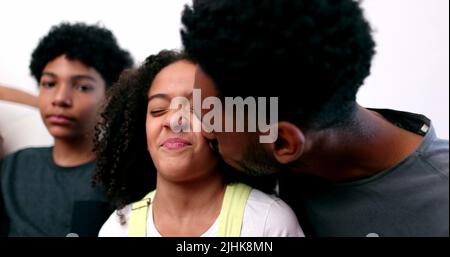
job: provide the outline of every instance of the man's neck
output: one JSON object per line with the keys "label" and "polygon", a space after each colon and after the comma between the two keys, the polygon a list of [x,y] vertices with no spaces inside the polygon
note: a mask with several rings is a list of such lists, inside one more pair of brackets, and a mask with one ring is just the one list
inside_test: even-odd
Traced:
{"label": "man's neck", "polygon": [[53,158],[55,163],[61,166],[69,167],[81,165],[89,162],[95,159],[95,155],[93,152],[93,143],[89,140],[85,139],[81,140],[72,140],[56,139],[55,137],[55,143],[53,149]]}
{"label": "man's neck", "polygon": [[321,177],[327,180],[335,182],[354,181],[360,179],[370,177],[394,166],[406,158],[415,151],[422,141],[422,137],[411,132],[402,129],[392,124],[377,113],[358,106],[353,121],[348,127],[327,129],[306,134],[306,149],[305,153],[298,162],[294,164],[291,170],[303,172]]}

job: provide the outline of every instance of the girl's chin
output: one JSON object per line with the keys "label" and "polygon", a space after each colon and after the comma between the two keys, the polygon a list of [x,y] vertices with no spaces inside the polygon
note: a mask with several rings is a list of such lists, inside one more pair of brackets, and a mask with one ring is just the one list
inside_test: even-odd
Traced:
{"label": "girl's chin", "polygon": [[198,165],[196,169],[194,165],[194,164],[188,161],[184,160],[173,160],[175,159],[170,160],[166,159],[168,160],[161,160],[160,163],[163,164],[157,167],[158,172],[167,176],[173,177],[177,177],[178,176],[182,178],[192,174],[194,172],[198,172]]}
{"label": "girl's chin", "polygon": [[161,160],[160,164],[163,164],[158,167],[158,171],[160,171],[169,174],[178,174],[191,172],[194,168],[192,163],[188,161],[182,159],[180,160],[171,159],[167,159],[165,160]]}

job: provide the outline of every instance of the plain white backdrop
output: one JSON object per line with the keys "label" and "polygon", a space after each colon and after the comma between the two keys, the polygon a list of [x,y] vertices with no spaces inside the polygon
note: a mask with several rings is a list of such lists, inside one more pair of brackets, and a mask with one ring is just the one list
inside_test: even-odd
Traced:
{"label": "plain white backdrop", "polygon": [[[449,139],[449,0],[364,0],[363,5],[366,15],[372,26],[377,44],[377,54],[374,60],[371,74],[358,94],[358,102],[366,107],[389,108],[425,114],[432,119],[438,136]],[[112,30],[121,46],[129,50],[136,61],[141,62],[149,55],[164,49],[182,48],[179,31],[181,27],[180,15],[184,5],[192,0],[79,0],[75,1],[57,0],[17,0],[11,1],[1,0],[0,5],[0,84],[12,86],[37,94],[37,83],[31,78],[28,68],[31,53],[36,46],[39,39],[47,33],[52,25],[65,21],[79,21],[101,24]],[[0,110],[0,115],[15,115],[4,111]],[[0,108],[7,108],[5,104],[0,104]],[[13,116],[6,120],[14,120]]]}
{"label": "plain white backdrop", "polygon": [[389,108],[425,114],[432,120],[438,135],[442,138],[449,139],[449,0],[366,0],[362,3],[366,11],[366,16],[371,23],[377,45],[377,54],[374,60],[370,77],[368,77],[358,96],[358,100],[362,105],[370,107]]}

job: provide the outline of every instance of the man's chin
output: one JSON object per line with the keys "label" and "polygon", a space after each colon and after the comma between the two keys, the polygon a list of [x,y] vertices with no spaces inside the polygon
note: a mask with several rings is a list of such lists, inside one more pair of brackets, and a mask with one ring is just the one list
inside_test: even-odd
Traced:
{"label": "man's chin", "polygon": [[255,162],[241,161],[235,160],[236,165],[231,165],[240,171],[248,175],[253,176],[263,176],[270,175],[276,173],[280,171],[278,165],[271,165],[266,162]]}

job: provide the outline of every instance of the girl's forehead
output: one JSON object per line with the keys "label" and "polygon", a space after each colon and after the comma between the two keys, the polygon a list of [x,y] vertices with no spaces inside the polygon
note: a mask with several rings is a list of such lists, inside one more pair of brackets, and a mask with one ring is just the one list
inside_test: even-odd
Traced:
{"label": "girl's forehead", "polygon": [[150,87],[149,92],[149,96],[156,94],[163,94],[175,96],[183,96],[187,95],[191,93],[193,89],[195,78],[195,74],[196,66],[190,62],[184,61],[178,61],[164,68],[157,74]]}

